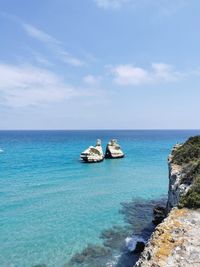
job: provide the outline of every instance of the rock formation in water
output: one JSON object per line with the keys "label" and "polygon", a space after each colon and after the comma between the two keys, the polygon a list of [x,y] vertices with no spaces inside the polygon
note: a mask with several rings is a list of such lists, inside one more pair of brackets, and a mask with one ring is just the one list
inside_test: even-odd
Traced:
{"label": "rock formation in water", "polygon": [[120,145],[118,144],[116,139],[112,139],[108,144],[106,148],[105,158],[110,159],[123,158],[124,156],[124,154],[122,150],[121,149]]}
{"label": "rock formation in water", "polygon": [[81,153],[80,158],[85,162],[91,163],[95,163],[103,161],[104,158],[103,151],[101,144],[101,140],[99,139],[98,139],[95,147],[93,146],[91,146]]}
{"label": "rock formation in water", "polygon": [[157,226],[140,257],[134,267],[200,267],[200,236],[199,232],[200,226],[200,148],[200,136],[195,137],[192,137],[182,145],[177,145],[173,148],[168,160],[169,168],[169,183],[168,200],[166,210],[168,214],[165,220]]}

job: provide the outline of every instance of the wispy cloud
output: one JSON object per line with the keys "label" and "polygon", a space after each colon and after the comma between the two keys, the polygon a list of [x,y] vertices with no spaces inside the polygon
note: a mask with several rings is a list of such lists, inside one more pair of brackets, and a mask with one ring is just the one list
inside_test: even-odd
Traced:
{"label": "wispy cloud", "polygon": [[85,65],[85,62],[78,58],[73,56],[67,51],[63,48],[63,46],[62,42],[61,42],[52,36],[32,25],[26,23],[22,23],[22,26],[25,32],[31,37],[41,42],[47,46],[55,55],[58,59],[68,64],[79,67]]}
{"label": "wispy cloud", "polygon": [[48,44],[49,43],[57,44],[57,45],[61,44],[60,42],[48,34],[41,30],[37,28],[32,25],[24,23],[25,24],[22,24],[24,29],[28,34],[30,36],[40,41]]}
{"label": "wispy cloud", "polygon": [[152,7],[160,11],[158,12],[164,15],[170,15],[174,13],[178,10],[185,6],[185,5],[190,3],[190,1],[188,0],[175,0],[177,1],[171,0],[156,0],[152,1],[146,0],[93,0],[97,5],[99,8],[108,9],[119,9],[123,7],[124,6],[128,5],[135,8],[140,7],[144,7],[142,8],[148,7]]}
{"label": "wispy cloud", "polygon": [[41,64],[47,66],[52,66],[53,64],[46,58],[40,54],[35,52],[33,54],[36,61]]}
{"label": "wispy cloud", "polygon": [[[53,63],[48,59],[47,55],[44,55],[37,51],[38,50],[33,49],[28,46],[25,46],[24,48],[30,55],[31,59],[33,62],[33,64],[38,63],[44,67],[51,67],[55,64]],[[24,57],[19,61],[23,64],[24,62]]]}
{"label": "wispy cloud", "polygon": [[77,95],[77,91],[72,87],[66,84],[61,77],[54,73],[50,71],[32,66],[28,65],[16,65],[0,64],[0,91],[1,95],[0,102],[2,104],[14,107],[20,107],[34,105],[39,105],[47,103],[61,102],[69,98]]}
{"label": "wispy cloud", "polygon": [[84,84],[85,83],[90,86],[99,86],[100,84],[100,82],[102,78],[101,76],[96,76],[89,74],[83,77]]}
{"label": "wispy cloud", "polygon": [[124,86],[130,85],[134,86],[148,84],[152,84],[164,82],[170,82],[179,80],[182,76],[183,74],[174,70],[173,67],[167,64],[161,63],[153,63],[150,69],[147,69],[140,67],[132,65],[119,65],[114,67],[110,67],[110,71],[114,76],[113,80],[116,84]]}
{"label": "wispy cloud", "polygon": [[94,0],[96,3],[98,7],[106,9],[113,8],[111,9],[116,9],[120,8],[125,4],[130,2],[133,0]]}

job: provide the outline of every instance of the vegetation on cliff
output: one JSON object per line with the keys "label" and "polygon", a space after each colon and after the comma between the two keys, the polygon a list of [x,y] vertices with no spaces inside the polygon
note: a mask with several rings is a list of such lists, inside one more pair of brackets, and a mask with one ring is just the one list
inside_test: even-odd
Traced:
{"label": "vegetation on cliff", "polygon": [[186,195],[183,195],[180,199],[179,207],[181,208],[184,207],[195,209],[200,208],[200,175],[195,178],[194,182],[189,190]]}
{"label": "vegetation on cliff", "polygon": [[190,138],[181,146],[173,152],[173,163],[183,166],[183,170],[182,183],[190,185],[190,188],[187,193],[180,198],[179,207],[196,208],[200,208],[200,136],[196,136]]}
{"label": "vegetation on cliff", "polygon": [[198,136],[192,137],[188,139],[185,143],[176,150],[173,153],[173,163],[180,165],[188,163],[192,161],[200,160],[200,135]]}

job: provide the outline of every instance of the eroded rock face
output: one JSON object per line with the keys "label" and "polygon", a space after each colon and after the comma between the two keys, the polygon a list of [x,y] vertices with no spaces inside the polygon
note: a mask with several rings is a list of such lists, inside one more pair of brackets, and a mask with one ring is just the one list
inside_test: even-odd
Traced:
{"label": "eroded rock face", "polygon": [[161,206],[157,205],[156,205],[153,210],[153,218],[152,222],[156,225],[160,224],[164,219],[166,216],[166,211],[167,213],[166,207]]}
{"label": "eroded rock face", "polygon": [[169,186],[168,195],[167,210],[170,211],[173,207],[177,206],[178,203],[180,198],[180,187],[182,175],[181,172],[181,166],[177,165],[174,164],[169,161]]}
{"label": "eroded rock face", "polygon": [[[158,225],[146,245],[144,250],[135,266],[136,267],[200,267],[200,210],[180,209],[176,208],[179,203],[181,197],[187,193],[191,186],[191,177],[188,176],[188,172],[185,172],[184,167],[173,163],[173,151],[177,149],[180,145],[174,147],[168,159],[169,169],[169,181],[168,200],[166,210],[168,214],[164,221]],[[159,220],[159,214],[162,214],[162,209],[156,209],[154,216]]]}
{"label": "eroded rock face", "polygon": [[106,148],[105,158],[109,159],[113,159],[122,158],[124,157],[124,154],[122,150],[121,149],[121,148],[116,139],[112,139],[108,144]]}
{"label": "eroded rock face", "polygon": [[144,249],[145,247],[145,243],[140,241],[138,241],[135,248],[134,253],[141,253]]}
{"label": "eroded rock face", "polygon": [[[185,195],[188,191],[190,187],[190,184],[186,182],[188,181],[185,179],[184,172],[184,170],[182,166],[178,165],[173,163],[173,157],[172,153],[171,153],[168,158],[169,174],[169,187],[168,194],[167,211],[169,212],[172,208],[177,206],[179,202],[180,198],[181,195]],[[172,150],[172,152],[178,148],[180,146],[175,146]]]}
{"label": "eroded rock face", "polygon": [[101,140],[99,139],[97,139],[97,142],[95,147],[93,146],[91,146],[85,150],[81,153],[80,157],[82,160],[83,161],[89,163],[95,163],[100,162],[104,160],[103,150],[101,144]]}
{"label": "eroded rock face", "polygon": [[164,222],[157,226],[152,236],[148,242],[143,253],[141,255],[139,260],[136,264],[135,267],[177,267],[200,267],[200,252],[199,254],[200,246],[200,237],[199,233],[200,225],[200,211],[196,210],[180,209],[174,208],[169,214],[167,218],[164,221]]}

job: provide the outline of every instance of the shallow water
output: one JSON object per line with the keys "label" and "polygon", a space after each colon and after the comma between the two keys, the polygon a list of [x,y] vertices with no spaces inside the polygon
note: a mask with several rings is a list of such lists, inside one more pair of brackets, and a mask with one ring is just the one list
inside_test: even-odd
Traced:
{"label": "shallow water", "polygon": [[[49,267],[62,267],[70,262],[70,259],[85,249],[89,243],[98,247],[96,251],[90,249],[89,253],[99,253],[98,248],[102,249],[102,243],[110,241],[99,237],[105,229],[113,229],[113,225],[117,225],[113,246],[103,246],[112,250],[100,252],[107,253],[105,257],[108,263],[112,261],[114,255],[119,267],[120,259],[119,249],[121,242],[126,234],[139,231],[136,225],[146,226],[139,221],[146,218],[141,208],[138,216],[132,216],[131,222],[120,212],[121,202],[132,203],[140,199],[146,203],[165,197],[167,192],[168,184],[167,156],[171,148],[177,141],[181,142],[191,135],[199,134],[199,131],[0,131],[0,147],[3,151],[0,155],[0,207],[1,211],[0,222],[0,235],[1,239],[0,254],[0,267],[31,267],[38,264],[44,264]],[[79,154],[88,146],[95,143],[97,138],[102,138],[104,149],[109,139],[114,138],[118,139],[126,155],[125,159],[107,160],[98,164],[82,164],[79,160]],[[106,264],[97,262],[96,266],[101,267],[97,264]],[[147,215],[147,221],[151,218]],[[94,260],[91,266],[95,266]]]}

